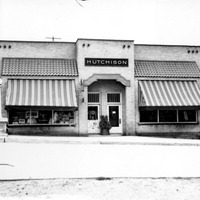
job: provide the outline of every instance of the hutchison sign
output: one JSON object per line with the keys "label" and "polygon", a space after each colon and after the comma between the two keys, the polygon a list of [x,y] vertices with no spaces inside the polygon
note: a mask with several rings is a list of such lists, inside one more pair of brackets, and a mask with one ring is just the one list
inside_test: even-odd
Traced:
{"label": "hutchison sign", "polygon": [[115,66],[128,67],[128,59],[111,58],[85,58],[85,66]]}

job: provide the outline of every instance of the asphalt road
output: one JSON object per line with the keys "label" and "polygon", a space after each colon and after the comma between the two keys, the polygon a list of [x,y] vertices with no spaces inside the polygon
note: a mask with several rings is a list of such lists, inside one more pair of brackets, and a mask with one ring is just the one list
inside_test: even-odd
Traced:
{"label": "asphalt road", "polygon": [[151,145],[125,145],[81,144],[50,144],[4,143],[0,143],[0,180],[17,179],[63,178],[79,178],[102,177],[200,177],[200,146],[173,146]]}

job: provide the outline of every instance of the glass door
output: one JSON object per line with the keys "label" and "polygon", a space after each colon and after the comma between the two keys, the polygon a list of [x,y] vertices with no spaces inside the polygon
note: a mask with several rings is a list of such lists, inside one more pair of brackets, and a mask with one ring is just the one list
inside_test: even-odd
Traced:
{"label": "glass door", "polygon": [[99,105],[89,105],[88,108],[88,133],[91,134],[91,133],[98,134],[100,133],[99,124]]}
{"label": "glass door", "polygon": [[121,114],[121,105],[108,105],[108,118],[112,126],[111,130],[110,128],[110,133],[122,133],[122,126],[121,117],[122,119]]}

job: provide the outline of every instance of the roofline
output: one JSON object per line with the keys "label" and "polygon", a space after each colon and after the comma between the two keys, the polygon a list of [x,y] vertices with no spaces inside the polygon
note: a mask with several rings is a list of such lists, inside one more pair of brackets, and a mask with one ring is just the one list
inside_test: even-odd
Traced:
{"label": "roofline", "polygon": [[59,41],[36,41],[22,40],[0,40],[0,42],[9,42],[24,43],[64,43],[64,44],[68,43],[75,44],[75,42],[71,42]]}
{"label": "roofline", "polygon": [[189,48],[194,47],[200,47],[200,45],[177,45],[163,44],[134,44],[134,46],[158,46],[163,47],[161,46],[168,47],[191,47]]}
{"label": "roofline", "polygon": [[[2,42],[8,42],[25,43],[60,43],[65,44],[69,43],[74,44],[79,40],[85,40],[92,41],[90,40],[97,41],[119,41],[124,42],[122,41],[127,42],[133,42],[135,41],[133,40],[114,39],[101,39],[85,38],[78,38],[75,42],[59,41],[39,41],[23,40],[0,40],[0,44]],[[181,45],[165,44],[136,44],[134,43],[134,46],[150,46],[171,47],[191,47],[189,48],[194,47],[192,48],[196,47],[200,48],[200,45]]]}
{"label": "roofline", "polygon": [[134,42],[134,40],[130,40],[116,39],[101,39],[87,38],[78,38],[77,41],[80,40],[94,41],[115,41],[128,42]]}
{"label": "roofline", "polygon": [[76,41],[76,42],[72,42],[60,41],[39,41],[23,40],[0,40],[0,42],[11,42],[26,43],[70,43],[75,44],[79,39],[80,40],[86,40],[90,41],[88,40],[92,41],[90,40],[97,41],[119,41],[130,42],[134,42],[134,40],[130,40],[116,39],[100,39],[84,38],[78,38]]}

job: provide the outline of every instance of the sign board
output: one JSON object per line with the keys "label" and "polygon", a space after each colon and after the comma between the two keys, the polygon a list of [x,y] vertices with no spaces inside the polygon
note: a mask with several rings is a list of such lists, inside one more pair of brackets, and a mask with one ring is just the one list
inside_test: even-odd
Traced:
{"label": "sign board", "polygon": [[85,66],[102,66],[106,67],[104,66],[121,67],[128,67],[128,59],[111,58],[110,58],[85,58]]}

